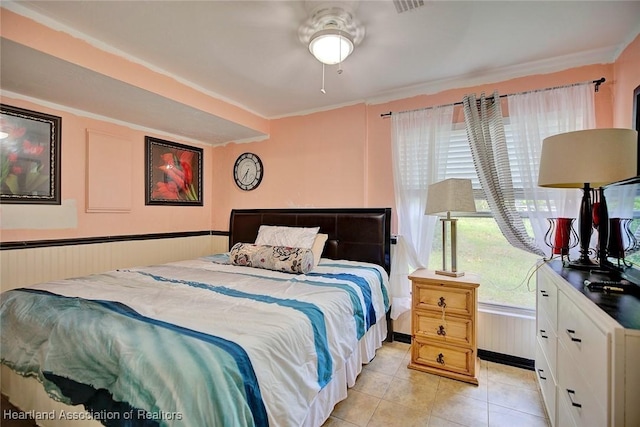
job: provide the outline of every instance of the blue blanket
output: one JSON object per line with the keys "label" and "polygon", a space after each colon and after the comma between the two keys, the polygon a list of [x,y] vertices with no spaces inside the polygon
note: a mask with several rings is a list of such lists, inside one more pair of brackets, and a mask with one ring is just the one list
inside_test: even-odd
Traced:
{"label": "blue blanket", "polygon": [[[73,402],[62,393],[50,374],[88,386],[95,390],[108,390],[115,401],[130,403],[132,412],[114,416],[125,421],[127,417],[141,421],[178,421],[171,424],[219,426],[235,425],[258,426],[268,425],[266,412],[252,365],[245,351],[237,345],[226,340],[146,317],[121,304],[108,301],[94,301],[60,296],[46,292],[23,289],[3,293],[0,318],[5,329],[17,324],[30,332],[18,334],[2,329],[2,361],[22,375],[39,377],[50,394],[67,403],[74,404],[86,402]],[[88,365],[95,369],[87,370]]]}

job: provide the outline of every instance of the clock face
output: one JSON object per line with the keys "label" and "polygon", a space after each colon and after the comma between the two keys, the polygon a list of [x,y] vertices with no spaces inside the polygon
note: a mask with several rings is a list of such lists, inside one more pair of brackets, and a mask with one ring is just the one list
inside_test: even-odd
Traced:
{"label": "clock face", "polygon": [[261,181],[263,176],[263,166],[259,157],[252,153],[245,153],[240,155],[236,161],[234,167],[234,179],[236,184],[240,189],[248,191],[257,188]]}

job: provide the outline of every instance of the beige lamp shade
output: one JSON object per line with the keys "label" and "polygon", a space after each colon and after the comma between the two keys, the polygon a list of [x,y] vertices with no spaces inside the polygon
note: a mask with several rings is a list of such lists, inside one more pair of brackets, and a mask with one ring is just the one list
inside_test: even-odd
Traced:
{"label": "beige lamp shade", "polygon": [[[451,219],[451,212],[476,212],[471,180],[465,179],[451,178],[430,185],[428,189],[427,200],[425,211],[425,215],[446,213],[446,218],[441,218],[442,226],[442,270],[436,270],[435,273],[458,278],[465,274],[457,269],[457,234],[456,227],[457,219]],[[447,253],[446,249],[448,240],[449,241],[451,261],[451,268],[447,268]],[[447,224],[449,225],[451,239],[448,239],[447,232]]]}
{"label": "beige lamp shade", "polygon": [[451,178],[430,185],[428,191],[425,213],[426,215],[452,212],[476,212],[471,181],[470,179],[465,179]]}
{"label": "beige lamp shade", "polygon": [[544,187],[569,188],[582,188],[586,182],[594,188],[598,188],[608,184],[636,176],[637,172],[637,151],[638,139],[636,130],[611,128],[613,129],[595,129],[576,131],[559,134],[544,139],[541,152],[538,185]]}

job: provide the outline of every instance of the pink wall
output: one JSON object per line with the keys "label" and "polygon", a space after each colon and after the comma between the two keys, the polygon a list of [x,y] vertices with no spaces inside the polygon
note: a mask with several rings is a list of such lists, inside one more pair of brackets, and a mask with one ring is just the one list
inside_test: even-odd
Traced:
{"label": "pink wall", "polygon": [[[598,79],[605,76],[606,80],[596,95],[597,123],[599,127],[612,127],[612,98],[613,64],[599,64],[572,69],[550,74],[529,76],[480,86],[450,90],[431,95],[425,95],[374,105],[363,104],[301,116],[288,117],[271,121],[271,139],[251,144],[231,145],[214,148],[214,166],[217,172],[226,170],[222,176],[214,175],[213,230],[227,230],[230,208],[290,207],[395,207],[391,158],[391,120],[380,115],[392,111],[401,111],[457,102],[467,93],[492,93],[496,88],[501,95]],[[247,150],[259,155],[265,164],[265,177],[258,189],[248,192],[237,189],[231,180],[234,159]],[[456,116],[459,121],[464,121],[459,110]],[[394,218],[393,232],[397,229]]]}
{"label": "pink wall", "polygon": [[638,35],[633,42],[629,44],[619,56],[614,65],[614,78],[615,84],[613,112],[614,126],[624,128],[632,128],[633,98],[633,92],[640,84],[640,35]]}
{"label": "pink wall", "polygon": [[[198,230],[228,230],[229,211],[233,208],[293,207],[395,207],[391,163],[391,120],[379,117],[382,113],[428,107],[460,101],[465,93],[493,92],[495,88],[502,94],[533,90],[605,77],[607,81],[596,95],[598,127],[630,126],[631,92],[640,82],[640,41],[637,37],[614,64],[596,64],[543,75],[535,75],[477,86],[451,90],[373,105],[360,104],[312,114],[276,119],[268,121],[195,91],[174,81],[104,52],[96,52],[83,42],[2,9],[2,35],[32,47],[159,93],[188,103],[270,134],[270,139],[258,142],[214,147],[204,146],[204,207],[144,206],[144,133],[124,126],[87,118],[17,99],[2,98],[3,103],[62,116],[62,200],[75,202],[75,226],[61,229],[1,229],[1,241],[13,241]],[[134,169],[132,179],[133,205],[130,213],[85,213],[85,156],[87,128],[112,134],[131,141]],[[233,182],[232,172],[235,159],[246,150],[258,154],[264,163],[265,175],[259,188],[248,192],[238,189]],[[39,206],[19,205],[25,215],[46,223],[47,219]],[[152,136],[194,145],[190,142],[159,135]],[[73,45],[74,49],[60,49],[64,44]],[[46,35],[34,39],[31,34]]]}
{"label": "pink wall", "polygon": [[[213,180],[212,147],[204,145],[204,207],[145,206],[144,181],[144,133],[127,127],[88,118],[4,96],[1,102],[62,117],[62,207],[27,205],[3,205],[2,210],[1,241],[17,241],[180,231],[211,230]],[[269,120],[200,92],[173,79],[116,55],[106,52],[63,32],[54,30],[3,8],[0,14],[0,26],[2,37],[160,95],[243,125],[263,133],[269,133]],[[133,146],[132,209],[127,213],[85,213],[86,129],[109,133],[130,141]],[[19,228],[6,225],[17,215],[26,219],[23,223],[34,225]],[[148,135],[190,145],[200,145],[159,134]],[[117,162],[114,162],[114,173],[118,173]]]}
{"label": "pink wall", "polygon": [[[202,145],[204,169],[203,185],[205,193],[204,206],[200,207],[145,206],[145,196],[144,171],[145,135],[151,136],[193,146],[195,144],[157,134],[149,134],[111,123],[78,116],[70,113],[49,108],[21,100],[2,97],[1,103],[55,115],[62,117],[61,156],[62,154],[61,195],[63,205],[76,206],[70,211],[57,206],[21,205],[3,205],[3,227],[1,231],[1,240],[5,242],[34,240],[169,232],[209,230],[211,225],[212,187],[213,168],[211,158],[212,147]],[[89,213],[85,212],[86,134],[86,129],[104,132],[130,141],[132,148],[132,160],[133,168],[131,180],[132,196],[132,207],[129,213]],[[32,229],[9,229],[4,226],[5,221],[9,221],[7,211],[18,207],[22,216],[28,218],[34,224]],[[56,228],[58,219],[49,216],[53,212],[61,212],[68,217],[61,222],[70,223],[76,222],[77,226],[70,228]],[[113,173],[118,174],[118,159],[104,159],[113,163]]]}
{"label": "pink wall", "polygon": [[[213,149],[215,175],[214,182],[213,230],[228,230],[229,211],[233,208],[333,207],[366,207],[367,164],[367,108],[362,104],[353,106],[307,115],[273,120],[271,124],[271,136],[269,140],[244,144],[231,144]],[[265,170],[264,177],[259,187],[251,191],[240,190],[233,182],[233,167],[236,157],[247,151],[255,153],[261,158]]]}

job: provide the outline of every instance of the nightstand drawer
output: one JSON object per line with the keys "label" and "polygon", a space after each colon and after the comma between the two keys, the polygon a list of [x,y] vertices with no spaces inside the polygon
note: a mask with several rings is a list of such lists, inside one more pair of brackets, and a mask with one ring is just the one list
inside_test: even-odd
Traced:
{"label": "nightstand drawer", "polygon": [[414,315],[413,319],[414,325],[413,329],[415,334],[430,339],[453,344],[470,346],[473,334],[473,325],[470,319],[447,316],[443,319],[441,313],[430,312],[414,310]]}
{"label": "nightstand drawer", "polygon": [[474,351],[469,348],[457,347],[423,340],[414,336],[412,348],[412,361],[419,364],[442,370],[446,370],[465,375],[470,375],[475,376],[475,372],[476,356]]}
{"label": "nightstand drawer", "polygon": [[444,309],[445,314],[453,314],[467,316],[471,316],[475,307],[474,292],[470,288],[455,287],[445,283],[432,285],[423,284],[414,282],[414,296],[413,294],[414,309],[423,310],[427,310],[441,313]]}

